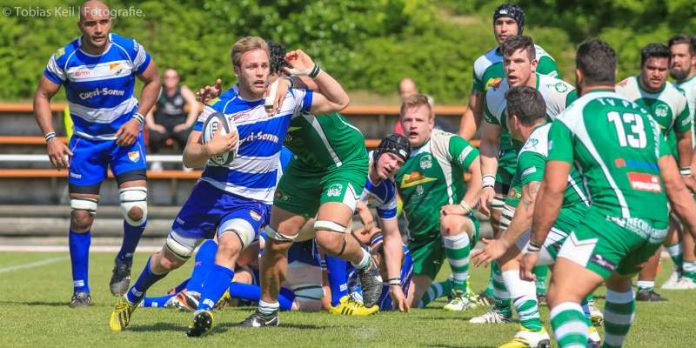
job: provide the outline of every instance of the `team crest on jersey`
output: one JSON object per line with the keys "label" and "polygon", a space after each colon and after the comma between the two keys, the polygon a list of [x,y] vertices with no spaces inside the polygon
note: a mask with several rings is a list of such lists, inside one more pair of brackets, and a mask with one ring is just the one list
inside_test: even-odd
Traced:
{"label": "team crest on jersey", "polygon": [[432,158],[429,154],[424,156],[420,159],[420,168],[426,170],[424,169],[428,169],[432,167]]}
{"label": "team crest on jersey", "polygon": [[414,172],[411,174],[405,174],[400,184],[400,188],[406,188],[430,182],[437,180],[436,178],[431,178],[423,176],[420,172]]}
{"label": "team crest on jersey", "polygon": [[261,216],[256,212],[250,209],[249,214],[254,220],[259,221],[261,220]]}
{"label": "team crest on jersey", "polygon": [[524,149],[531,149],[536,148],[539,142],[539,140],[534,138],[530,138],[526,143],[525,142]]}
{"label": "team crest on jersey", "polygon": [[422,195],[424,193],[424,189],[422,185],[418,185],[416,189],[416,194],[418,195]]}
{"label": "team crest on jersey", "polygon": [[655,109],[655,116],[660,117],[667,117],[669,114],[669,109],[667,105],[663,104],[658,104]]}
{"label": "team crest on jersey", "polygon": [[110,63],[109,66],[109,70],[115,75],[120,75],[123,71],[124,70],[120,62],[116,62],[114,63]]}
{"label": "team crest on jersey", "polygon": [[59,59],[60,57],[64,55],[65,51],[66,50],[62,47],[61,47],[54,53],[55,59]]}
{"label": "team crest on jersey", "polygon": [[568,87],[565,83],[558,81],[554,86],[557,92],[562,93],[566,93],[564,92],[568,91]]}
{"label": "team crest on jersey", "polygon": [[284,194],[281,190],[277,189],[276,190],[274,194],[274,197],[276,201],[287,201],[288,199],[287,195]]}
{"label": "team crest on jersey", "polygon": [[131,161],[135,163],[136,161],[137,163],[140,158],[140,154],[139,151],[130,151],[132,152],[128,152],[128,157]]}
{"label": "team crest on jersey", "polygon": [[488,80],[484,89],[484,91],[486,91],[490,88],[496,89],[499,88],[502,82],[502,78],[498,77],[497,78],[493,78]]}
{"label": "team crest on jersey", "polygon": [[343,185],[339,183],[335,183],[337,184],[332,184],[327,191],[327,196],[330,197],[336,197],[340,196],[341,193],[343,188]]}

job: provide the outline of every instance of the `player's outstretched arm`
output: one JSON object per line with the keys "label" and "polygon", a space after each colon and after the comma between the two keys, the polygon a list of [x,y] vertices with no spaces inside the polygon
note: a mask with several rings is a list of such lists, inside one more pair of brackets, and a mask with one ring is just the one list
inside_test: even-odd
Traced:
{"label": "player's outstretched arm", "polygon": [[314,93],[311,110],[312,114],[325,114],[340,111],[348,106],[350,99],[348,95],[340,84],[330,75],[318,67],[306,53],[301,50],[294,50],[286,54],[285,60],[292,67],[286,70],[292,75],[308,76],[312,78],[316,84],[318,93]]}
{"label": "player's outstretched arm", "polygon": [[671,207],[692,234],[696,237],[696,204],[692,198],[691,194],[685,185],[677,168],[676,161],[671,155],[667,155],[660,158],[658,162],[660,173],[664,182],[667,195],[670,201]]}
{"label": "player's outstretched arm", "polygon": [[[402,240],[396,217],[389,219],[380,219],[381,226],[383,231],[384,239],[384,243],[383,247],[385,259],[387,278],[390,294],[399,311],[408,312],[410,309],[409,303],[404,293],[400,283],[401,267],[403,256]],[[400,280],[398,284],[393,280],[397,279]]]}
{"label": "player's outstretched arm", "polygon": [[501,126],[492,124],[484,121],[481,127],[481,141],[480,145],[481,165],[481,173],[484,187],[481,192],[480,201],[480,209],[486,215],[490,214],[490,205],[495,195],[495,191],[493,186],[495,179],[498,166],[498,159],[500,136],[502,132]]}
{"label": "player's outstretched arm", "polygon": [[50,107],[50,99],[60,90],[60,85],[56,84],[44,76],[42,76],[34,96],[33,107],[36,120],[39,127],[46,138],[47,142],[47,151],[52,165],[57,169],[66,168],[70,165],[65,155],[72,156],[70,149],[63,143],[55,139],[55,132],[52,123],[52,113]]}

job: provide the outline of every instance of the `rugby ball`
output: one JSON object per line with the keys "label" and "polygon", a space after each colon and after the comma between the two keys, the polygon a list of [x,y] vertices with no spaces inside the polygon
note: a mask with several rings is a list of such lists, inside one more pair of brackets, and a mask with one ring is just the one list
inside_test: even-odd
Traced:
{"label": "rugby ball", "polygon": [[[224,135],[238,132],[237,128],[233,120],[221,113],[217,112],[211,114],[205,121],[201,138],[202,145],[210,142],[213,138],[219,132]],[[232,151],[211,156],[209,160],[218,165],[223,166],[229,165],[236,158],[238,149],[238,144]]]}

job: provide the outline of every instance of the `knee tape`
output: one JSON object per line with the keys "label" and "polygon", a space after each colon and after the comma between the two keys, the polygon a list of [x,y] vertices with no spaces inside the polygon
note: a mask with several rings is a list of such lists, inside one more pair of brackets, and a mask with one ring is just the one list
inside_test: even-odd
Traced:
{"label": "knee tape", "polygon": [[91,215],[95,215],[98,205],[98,200],[94,199],[84,198],[74,198],[70,200],[70,205],[72,210],[83,210],[88,211]]}
{"label": "knee tape", "polygon": [[199,241],[198,239],[192,238],[187,238],[179,235],[173,231],[168,235],[165,245],[168,250],[176,257],[180,260],[184,261],[188,260],[191,256],[193,252]]}
{"label": "knee tape", "polygon": [[350,232],[345,228],[347,227],[332,221],[324,220],[317,220],[314,224],[314,229],[315,231],[320,230],[331,231],[329,232],[343,233]]}
{"label": "knee tape", "polygon": [[[127,223],[132,226],[140,226],[147,220],[147,187],[130,187],[128,188],[123,188],[119,190],[120,194],[120,203],[123,216]],[[134,220],[129,217],[128,213],[134,206],[142,210],[143,214],[142,218],[138,220]]]}
{"label": "knee tape", "polygon": [[252,225],[247,221],[243,219],[236,218],[226,221],[218,227],[218,236],[222,236],[222,234],[230,232],[235,233],[239,238],[242,244],[242,249],[248,247],[254,240],[256,236],[256,233]]}
{"label": "knee tape", "polygon": [[290,236],[280,233],[268,225],[264,228],[267,237],[276,241],[281,242],[290,242],[292,243],[298,236],[299,235]]}

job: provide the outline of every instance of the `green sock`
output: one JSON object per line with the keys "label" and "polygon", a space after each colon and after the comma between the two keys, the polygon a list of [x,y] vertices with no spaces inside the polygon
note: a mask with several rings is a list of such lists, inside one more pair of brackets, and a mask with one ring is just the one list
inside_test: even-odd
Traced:
{"label": "green sock", "polygon": [[548,266],[537,266],[533,268],[533,272],[536,276],[535,287],[536,285],[536,291],[537,295],[546,295],[547,289],[546,285],[547,281],[548,271],[549,271]]}
{"label": "green sock", "polygon": [[604,319],[605,337],[603,347],[611,348],[616,347],[621,347],[629,330],[635,316],[635,304],[634,295],[632,289],[626,292],[617,292],[607,289],[606,296],[606,300],[604,312]]}
{"label": "green sock", "polygon": [[587,346],[588,340],[587,334],[588,326],[583,310],[579,304],[571,302],[564,302],[555,306],[550,312],[551,322],[558,345],[560,347],[574,346],[583,347]]}
{"label": "green sock", "polygon": [[509,317],[512,316],[512,309],[510,295],[506,287],[503,279],[502,272],[495,260],[491,265],[493,270],[493,276],[494,294],[495,300],[494,309],[500,312],[504,315]]}
{"label": "green sock", "polygon": [[471,249],[468,233],[460,233],[460,234],[442,237],[446,255],[449,262],[452,273],[452,278],[453,286],[455,291],[465,293],[466,291],[466,283],[468,278],[469,260],[469,256]]}

